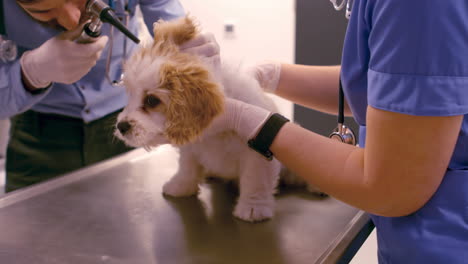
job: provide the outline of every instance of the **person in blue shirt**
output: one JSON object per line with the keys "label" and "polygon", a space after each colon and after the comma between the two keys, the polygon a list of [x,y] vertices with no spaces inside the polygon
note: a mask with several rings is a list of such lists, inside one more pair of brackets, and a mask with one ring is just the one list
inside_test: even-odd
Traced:
{"label": "person in blue shirt", "polygon": [[418,0],[354,0],[346,35],[341,66],[311,66],[274,63],[258,64],[253,71],[264,89],[302,105],[327,113],[336,114],[339,80],[341,76],[346,103],[344,112],[353,117],[360,126],[359,147],[339,142],[316,134],[290,122],[282,121],[263,109],[234,100],[227,100],[224,114],[214,120],[207,133],[228,129],[235,130],[246,142],[251,139],[258,144],[257,149],[269,149],[277,159],[308,181],[333,197],[370,213],[377,231],[379,263],[468,263],[468,2],[455,0],[434,1]]}
{"label": "person in blue shirt", "polygon": [[[7,39],[17,44],[18,56],[16,60],[9,62],[0,62],[0,119],[11,118],[11,130],[6,163],[6,191],[11,191],[55,177],[62,174],[114,156],[130,149],[113,137],[113,125],[117,114],[124,106],[127,100],[124,88],[110,84],[120,78],[125,46],[128,55],[136,45],[131,40],[125,41],[126,37],[117,30],[113,31],[112,44],[109,37],[111,26],[107,23],[102,26],[102,35],[95,43],[81,44],[74,41],[79,35],[86,18],[84,14],[86,0],[17,0],[15,1],[3,1],[3,23]],[[184,15],[184,10],[178,0],[110,0],[105,2],[111,4],[117,15],[123,18],[128,13],[128,29],[138,36],[138,26],[135,8],[139,5],[145,23],[151,33],[153,23],[159,19],[170,20]],[[109,69],[110,81],[106,77],[106,58],[112,47],[112,56]]]}

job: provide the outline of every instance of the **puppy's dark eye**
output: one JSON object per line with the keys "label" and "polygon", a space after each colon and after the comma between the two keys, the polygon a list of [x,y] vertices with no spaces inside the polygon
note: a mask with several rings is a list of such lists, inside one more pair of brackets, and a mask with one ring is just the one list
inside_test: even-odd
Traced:
{"label": "puppy's dark eye", "polygon": [[143,104],[145,108],[154,108],[158,106],[161,102],[161,100],[157,97],[153,95],[147,95],[144,99],[144,100]]}

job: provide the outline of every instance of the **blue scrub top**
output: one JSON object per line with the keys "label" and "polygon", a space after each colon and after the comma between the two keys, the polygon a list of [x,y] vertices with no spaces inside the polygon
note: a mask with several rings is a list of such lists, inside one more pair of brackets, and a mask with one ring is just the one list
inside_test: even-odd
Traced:
{"label": "blue scrub top", "polygon": [[[19,53],[18,60],[11,63],[0,62],[0,119],[7,118],[30,109],[43,113],[58,114],[82,119],[86,122],[91,122],[122,108],[126,105],[127,99],[124,88],[112,86],[106,78],[106,61],[110,46],[109,42],[94,67],[80,80],[70,85],[58,83],[54,83],[47,91],[41,94],[32,94],[26,91],[21,80],[21,72],[19,58],[25,51],[37,48],[49,39],[62,32],[57,29],[44,26],[30,17],[14,0],[3,1],[4,7],[4,23],[8,39],[13,40],[18,46]],[[169,20],[185,15],[184,9],[178,0],[136,0],[132,1],[114,0],[114,9],[117,15],[121,17],[125,12],[125,3],[129,3],[128,8],[131,12],[128,25],[129,30],[138,36],[139,28],[138,20],[134,13],[135,7],[139,5],[145,24],[152,35],[153,23],[160,19]],[[114,80],[119,79],[122,71],[124,41],[126,37],[114,28],[113,46],[110,73],[110,78]],[[127,56],[136,47],[136,43],[127,39]],[[102,29],[102,35],[109,35],[111,25],[104,23]]]}
{"label": "blue scrub top", "polygon": [[427,204],[420,210],[409,216],[391,218],[387,217],[371,216],[376,225],[379,249],[378,255],[380,263],[468,263],[468,80],[468,1],[459,0],[355,0],[346,36],[342,64],[342,79],[345,96],[360,127],[360,146],[365,146],[366,109],[368,105],[378,109],[412,115],[427,116],[465,115],[455,150],[443,181],[438,190]]}

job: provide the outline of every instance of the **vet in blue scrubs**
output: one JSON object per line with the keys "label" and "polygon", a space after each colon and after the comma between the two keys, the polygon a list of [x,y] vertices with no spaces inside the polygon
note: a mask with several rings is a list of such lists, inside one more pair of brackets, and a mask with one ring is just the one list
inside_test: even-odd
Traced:
{"label": "vet in blue scrubs", "polygon": [[[342,79],[346,98],[360,127],[360,145],[365,146],[366,122],[365,117],[367,104],[378,109],[412,115],[427,116],[442,116],[465,115],[454,153],[439,189],[425,206],[413,214],[403,217],[391,217],[371,216],[376,226],[379,250],[378,251],[379,263],[468,263],[468,92],[468,1],[460,0],[355,0],[346,36],[342,66]],[[414,131],[414,133],[424,133],[424,131]],[[438,142],[426,142],[431,145]]]}

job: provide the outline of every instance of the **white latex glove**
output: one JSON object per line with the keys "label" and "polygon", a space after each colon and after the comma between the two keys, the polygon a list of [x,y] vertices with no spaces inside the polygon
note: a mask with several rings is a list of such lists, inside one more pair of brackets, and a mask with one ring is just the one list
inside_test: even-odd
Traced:
{"label": "white latex glove", "polygon": [[220,78],[221,68],[220,51],[220,47],[212,33],[203,33],[198,35],[193,39],[179,46],[180,51],[198,56],[204,63],[210,67],[213,72],[214,70],[215,77]]}
{"label": "white latex glove", "polygon": [[270,93],[275,93],[278,86],[281,73],[281,63],[275,62],[263,62],[265,63],[258,64],[253,67],[249,69],[249,71],[259,83],[263,90]]}
{"label": "white latex glove", "polygon": [[210,126],[205,130],[204,135],[210,135],[221,132],[234,130],[240,137],[246,141],[255,137],[261,128],[272,113],[269,111],[259,107],[233,99],[227,98],[225,101],[225,105],[224,112],[214,119]]}
{"label": "white latex glove", "polygon": [[33,50],[25,52],[21,57],[20,62],[24,76],[30,84],[36,88],[43,88],[48,86],[51,82],[55,82],[69,84],[76,82],[89,72],[99,58],[108,40],[108,36],[102,36],[95,42],[84,44],[75,43],[73,40],[79,36],[82,30],[82,25],[76,29],[62,33],[55,37],[50,39],[39,47]]}

